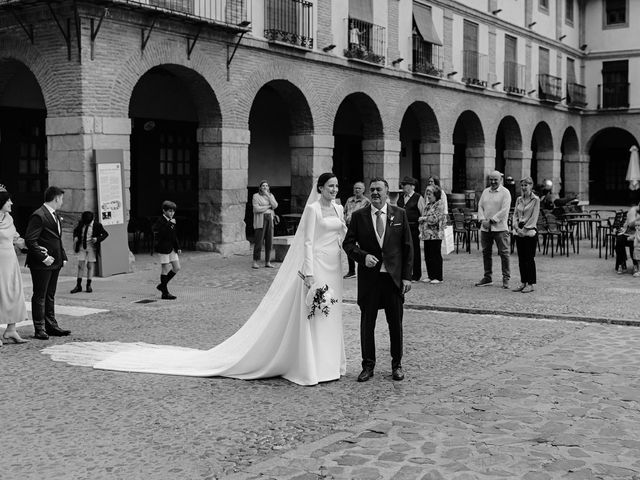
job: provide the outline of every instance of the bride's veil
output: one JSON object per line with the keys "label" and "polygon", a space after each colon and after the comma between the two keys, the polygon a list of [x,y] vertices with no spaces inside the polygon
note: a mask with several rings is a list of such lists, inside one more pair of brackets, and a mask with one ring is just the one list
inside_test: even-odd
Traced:
{"label": "bride's veil", "polygon": [[[195,376],[229,376],[237,378],[257,378],[281,374],[280,369],[283,362],[283,350],[291,343],[304,342],[304,333],[308,327],[308,322],[300,322],[305,312],[293,305],[295,300],[303,289],[303,282],[297,273],[303,266],[305,243],[304,233],[308,222],[313,221],[311,209],[305,208],[291,245],[270,287],[253,313],[237,332],[210,350],[199,350],[168,345],[154,345],[143,343],[97,342],[72,342],[47,348],[42,351],[54,360],[76,365],[112,370],[147,372]],[[314,183],[306,203],[308,205],[318,200],[319,196]],[[247,268],[247,277],[252,273]]]}

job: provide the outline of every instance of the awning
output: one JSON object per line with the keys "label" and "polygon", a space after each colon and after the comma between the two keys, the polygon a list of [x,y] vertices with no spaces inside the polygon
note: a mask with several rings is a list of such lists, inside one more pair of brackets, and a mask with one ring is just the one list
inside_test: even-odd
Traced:
{"label": "awning", "polygon": [[369,23],[373,23],[373,0],[349,0],[349,17],[364,21]]}
{"label": "awning", "polygon": [[443,45],[436,32],[432,18],[431,9],[424,5],[414,2],[413,5],[413,18],[420,35],[425,42],[438,45]]}

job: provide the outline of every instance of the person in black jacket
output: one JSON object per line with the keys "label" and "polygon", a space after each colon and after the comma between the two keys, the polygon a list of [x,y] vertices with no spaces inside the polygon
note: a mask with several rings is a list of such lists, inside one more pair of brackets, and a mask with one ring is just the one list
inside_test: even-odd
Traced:
{"label": "person in black jacket", "polygon": [[172,300],[177,297],[169,293],[167,286],[168,282],[177,274],[180,269],[180,264],[178,256],[181,251],[179,247],[178,239],[176,229],[176,221],[174,217],[176,209],[176,204],[171,201],[164,201],[162,205],[163,214],[154,225],[153,230],[156,235],[156,242],[155,251],[159,253],[159,257],[161,265],[161,270],[160,283],[156,288],[162,292],[161,298]]}
{"label": "person in black jacket", "polygon": [[73,232],[74,252],[78,254],[77,284],[69,293],[74,294],[82,291],[82,275],[86,262],[87,277],[86,288],[86,292],[90,293],[93,291],[91,286],[92,280],[94,274],[97,257],[100,253],[100,243],[109,235],[100,222],[94,222],[94,214],[90,211],[84,211],[78,224]]}

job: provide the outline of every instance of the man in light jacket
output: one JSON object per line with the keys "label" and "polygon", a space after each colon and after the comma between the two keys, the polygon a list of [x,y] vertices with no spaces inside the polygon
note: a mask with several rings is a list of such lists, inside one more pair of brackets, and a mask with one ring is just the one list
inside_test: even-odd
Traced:
{"label": "man in light jacket", "polygon": [[479,286],[485,286],[492,285],[492,247],[495,242],[502,265],[503,288],[508,289],[510,277],[509,241],[510,235],[508,227],[508,219],[511,202],[511,194],[502,184],[503,175],[498,171],[494,171],[489,174],[489,187],[483,191],[478,206],[478,219],[481,223],[480,238],[483,253],[484,275],[482,279],[474,285]]}

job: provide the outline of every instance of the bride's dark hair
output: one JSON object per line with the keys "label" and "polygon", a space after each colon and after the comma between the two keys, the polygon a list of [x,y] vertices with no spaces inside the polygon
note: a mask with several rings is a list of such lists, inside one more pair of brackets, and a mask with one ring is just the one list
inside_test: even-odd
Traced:
{"label": "bride's dark hair", "polygon": [[335,174],[331,172],[325,172],[318,177],[317,186],[316,188],[318,193],[320,193],[320,187],[325,185],[331,178],[336,178]]}

